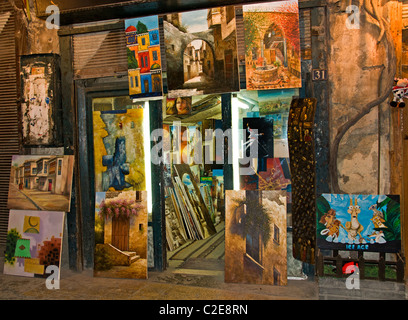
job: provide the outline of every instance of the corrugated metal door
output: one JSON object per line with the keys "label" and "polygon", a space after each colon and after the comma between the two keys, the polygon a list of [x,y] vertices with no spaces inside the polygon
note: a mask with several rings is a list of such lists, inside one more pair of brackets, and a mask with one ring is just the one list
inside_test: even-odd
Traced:
{"label": "corrugated metal door", "polygon": [[95,78],[122,75],[126,75],[128,67],[127,62],[126,39],[124,29],[114,30],[73,35],[74,71],[74,78],[78,79]]}
{"label": "corrugated metal door", "polygon": [[[9,211],[7,207],[8,190],[11,164],[11,155],[19,153],[18,111],[17,102],[17,71],[15,34],[15,19],[14,12],[11,6],[8,2],[2,1],[0,4],[0,247],[5,246],[7,232]],[[4,253],[0,251],[0,256]]]}

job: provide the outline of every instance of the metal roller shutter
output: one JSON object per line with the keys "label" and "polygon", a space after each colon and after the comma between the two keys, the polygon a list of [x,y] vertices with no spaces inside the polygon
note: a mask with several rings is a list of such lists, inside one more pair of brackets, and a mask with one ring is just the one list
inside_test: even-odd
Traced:
{"label": "metal roller shutter", "polygon": [[[17,68],[16,55],[15,32],[15,17],[13,9],[9,2],[3,1],[0,4],[0,247],[5,246],[7,233],[9,211],[7,208],[8,190],[12,155],[19,153],[19,143],[17,93]],[[3,250],[1,250],[0,255],[3,256]]]}
{"label": "metal roller shutter", "polygon": [[73,45],[74,63],[73,67],[74,71],[74,78],[78,79],[95,78],[122,75],[127,74],[127,61],[126,42],[125,31],[120,29],[116,30],[106,31],[91,33],[73,35]]}

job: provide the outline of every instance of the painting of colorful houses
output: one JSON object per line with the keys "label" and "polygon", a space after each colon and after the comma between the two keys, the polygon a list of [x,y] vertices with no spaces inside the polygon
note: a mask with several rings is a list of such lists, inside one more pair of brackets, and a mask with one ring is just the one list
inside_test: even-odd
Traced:
{"label": "painting of colorful houses", "polygon": [[70,207],[73,174],[74,156],[68,155],[57,156],[49,155],[13,155],[12,160],[9,188],[8,201],[8,209],[34,210],[57,211],[70,212]]}
{"label": "painting of colorful houses", "polygon": [[151,16],[125,20],[125,25],[127,48],[128,67],[129,89],[129,94],[132,99],[141,98],[162,96],[162,71],[160,49],[159,29],[158,24],[158,16]]}
{"label": "painting of colorful houses", "polygon": [[244,29],[245,43],[245,55],[247,90],[259,90],[283,88],[301,88],[300,47],[299,20],[298,0],[291,0],[289,1],[279,1],[267,3],[248,5],[243,6]]}

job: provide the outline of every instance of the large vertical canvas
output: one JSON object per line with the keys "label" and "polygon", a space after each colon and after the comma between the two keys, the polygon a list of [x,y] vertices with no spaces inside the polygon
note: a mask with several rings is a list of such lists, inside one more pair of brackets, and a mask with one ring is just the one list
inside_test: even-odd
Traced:
{"label": "large vertical canvas", "polygon": [[191,96],[216,93],[239,91],[239,87],[236,38],[235,10],[233,6],[229,6],[164,15],[163,21],[167,71],[168,96],[172,98],[183,96]]}
{"label": "large vertical canvas", "polygon": [[316,236],[316,227],[315,223],[316,217],[316,168],[314,140],[314,120],[317,100],[314,98],[293,98],[289,113],[288,128],[289,164],[290,164],[292,195],[292,207],[293,247],[293,256],[297,259],[314,265],[315,258]]}
{"label": "large vertical canvas", "polygon": [[301,87],[300,42],[298,0],[291,0],[289,1],[279,1],[267,3],[248,5],[243,6],[244,31],[245,41],[245,58],[246,80],[247,90],[259,90],[285,88],[297,88]]}
{"label": "large vertical canvas", "polygon": [[70,211],[74,160],[74,156],[70,155],[55,156],[53,155],[13,155],[12,160],[10,174],[8,200],[7,205],[9,209],[32,210],[57,211],[62,211],[66,212]]}
{"label": "large vertical canvas", "polygon": [[147,217],[147,195],[146,191],[110,191],[108,192],[97,192],[95,198],[95,243],[94,266],[94,276],[99,277],[128,278],[147,279],[147,236],[148,232]]}
{"label": "large vertical canvas", "polygon": [[[64,220],[64,212],[56,211],[10,210],[4,262],[4,274],[32,277],[48,277],[51,271],[46,268],[53,265],[52,273],[55,275],[55,266],[60,271]],[[60,273],[58,272],[58,280]]]}
{"label": "large vertical canvas", "polygon": [[357,194],[353,195],[343,194],[322,194],[317,198],[316,205],[316,216],[317,246],[322,249],[345,250],[355,250],[379,252],[399,252],[401,249],[401,220],[400,199],[399,195],[363,195]]}
{"label": "large vertical canvas", "polygon": [[128,72],[129,86],[129,94],[131,98],[141,98],[162,96],[163,92],[162,85],[162,63],[161,58],[158,16],[143,17],[125,20],[125,29],[127,45]]}
{"label": "large vertical canvas", "polygon": [[287,247],[286,224],[286,191],[260,191],[238,190],[226,190],[225,195],[226,199],[225,224],[225,282],[279,285],[287,285]]}
{"label": "large vertical canvas", "polygon": [[131,190],[145,190],[145,174],[143,132],[143,109],[134,109],[107,111],[93,111],[94,147],[95,183],[95,192]]}

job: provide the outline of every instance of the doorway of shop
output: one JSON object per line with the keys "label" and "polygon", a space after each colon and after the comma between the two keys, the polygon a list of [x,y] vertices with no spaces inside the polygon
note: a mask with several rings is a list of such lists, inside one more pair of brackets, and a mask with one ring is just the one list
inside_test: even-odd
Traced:
{"label": "doorway of shop", "polygon": [[[157,127],[157,123],[160,119],[157,112],[149,112],[158,106],[161,111],[161,102],[153,101],[134,101],[129,98],[128,83],[127,77],[119,78],[106,78],[76,80],[77,118],[78,125],[77,132],[78,169],[80,180],[80,187],[79,192],[81,247],[84,269],[93,269],[95,265],[95,245],[105,240],[104,229],[98,228],[96,195],[101,192],[129,190],[136,191],[136,203],[140,192],[146,192],[148,213],[147,234],[148,243],[142,254],[138,252],[132,254],[144,260],[150,270],[162,271],[165,267],[163,261],[165,254],[162,250],[162,226],[160,201],[161,193],[151,186],[160,186],[160,170],[147,159],[145,155],[150,155],[150,132]],[[132,235],[128,222],[119,220],[114,222],[108,233],[112,233],[110,240],[120,251],[127,252],[127,241]],[[141,229],[139,224],[139,231],[145,232],[144,225]]]}
{"label": "doorway of shop", "polygon": [[[193,277],[215,277],[223,281],[224,273],[225,233],[225,185],[229,183],[229,177],[225,175],[224,153],[225,149],[224,140],[216,138],[217,134],[223,134],[223,127],[228,121],[225,117],[222,106],[222,99],[220,95],[206,95],[171,99],[166,99],[166,109],[163,115],[164,145],[164,157],[165,161],[164,172],[165,215],[166,231],[167,266],[174,279]],[[179,105],[185,105],[182,111]]]}

